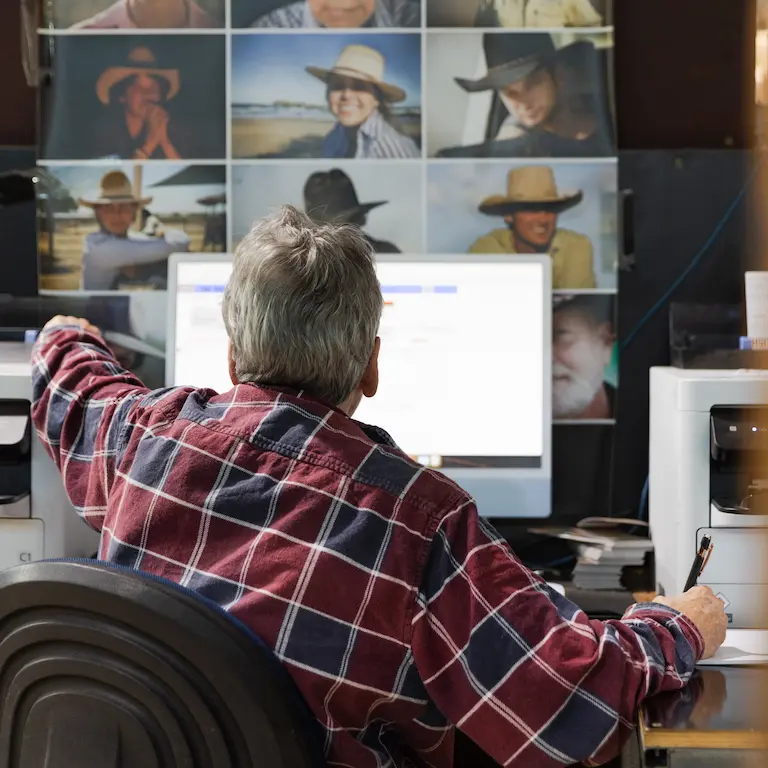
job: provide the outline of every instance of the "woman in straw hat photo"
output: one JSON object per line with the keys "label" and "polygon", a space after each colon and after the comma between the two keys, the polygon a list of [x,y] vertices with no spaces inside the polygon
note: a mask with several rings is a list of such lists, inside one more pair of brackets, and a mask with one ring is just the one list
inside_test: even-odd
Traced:
{"label": "woman in straw hat photo", "polygon": [[153,237],[130,229],[137,221],[139,212],[152,202],[152,197],[137,197],[127,176],[121,171],[110,171],[102,177],[97,193],[78,199],[78,205],[92,209],[100,229],[86,236],[83,246],[81,290],[118,290],[129,284],[134,287],[165,289],[166,258],[175,252],[189,251],[190,239],[183,231],[166,228],[160,237]]}
{"label": "woman in straw hat photo", "polygon": [[508,172],[506,194],[491,195],[481,202],[478,209],[484,215],[502,218],[506,226],[492,231],[476,240],[469,248],[470,253],[484,254],[501,253],[515,254],[538,253],[549,254],[552,260],[552,289],[588,289],[596,287],[593,263],[594,257],[592,245],[588,237],[573,231],[557,227],[558,215],[582,202],[584,193],[580,190],[562,191],[557,188],[553,170],[547,166],[524,166]]}
{"label": "woman in straw hat photo", "polygon": [[329,69],[311,66],[306,71],[326,84],[328,106],[336,121],[332,130],[325,138],[322,157],[337,158],[419,158],[421,153],[414,141],[397,130],[393,123],[390,105],[405,100],[406,95],[402,88],[384,81],[384,56],[371,46],[351,45],[343,49],[333,67]]}
{"label": "woman in straw hat photo", "polygon": [[74,160],[96,158],[147,160],[210,159],[224,157],[226,145],[225,94],[222,85],[225,78],[225,42],[217,35],[68,35],[54,37],[51,65],[54,75],[42,85],[43,127],[42,155],[47,158]]}
{"label": "woman in straw hat photo", "polygon": [[405,33],[380,35],[325,32],[314,34],[263,35],[235,35],[232,41],[232,148],[234,156],[240,158],[404,159],[421,157],[421,41],[419,36]]}

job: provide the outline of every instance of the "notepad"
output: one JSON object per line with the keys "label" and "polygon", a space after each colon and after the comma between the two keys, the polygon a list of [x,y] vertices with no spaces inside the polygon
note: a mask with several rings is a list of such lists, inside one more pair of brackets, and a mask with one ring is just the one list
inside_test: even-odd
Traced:
{"label": "notepad", "polygon": [[736,629],[727,630],[725,642],[713,657],[699,662],[698,666],[744,666],[754,664],[768,664],[768,631],[764,630]]}

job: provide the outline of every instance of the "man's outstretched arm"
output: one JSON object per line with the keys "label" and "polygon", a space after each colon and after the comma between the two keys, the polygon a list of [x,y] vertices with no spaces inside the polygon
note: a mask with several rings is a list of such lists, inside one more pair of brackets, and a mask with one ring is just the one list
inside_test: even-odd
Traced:
{"label": "man's outstretched arm", "polygon": [[130,432],[130,416],[136,404],[148,391],[141,381],[119,365],[97,329],[80,318],[57,316],[45,326],[32,350],[32,379],[33,387],[32,420],[37,433],[62,475],[67,495],[76,510],[90,526],[100,531],[103,523],[107,500],[119,461]]}
{"label": "man's outstretched arm", "polygon": [[[592,622],[580,609],[556,593],[516,559],[506,542],[478,517],[474,504],[467,500],[441,520],[433,538],[413,621],[412,650],[421,677],[437,709],[504,767],[551,768],[582,762],[598,764],[617,753],[623,740],[634,726],[640,703],[646,696],[685,686],[706,646],[697,625],[675,609],[655,602],[631,607],[622,621]],[[714,596],[690,596],[708,609],[716,610]]]}

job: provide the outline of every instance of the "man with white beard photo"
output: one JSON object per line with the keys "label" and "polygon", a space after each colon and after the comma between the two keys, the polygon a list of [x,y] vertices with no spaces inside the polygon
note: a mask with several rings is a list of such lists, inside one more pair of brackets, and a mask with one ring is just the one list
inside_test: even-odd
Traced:
{"label": "man with white beard photo", "polygon": [[615,333],[614,326],[614,296],[602,294],[579,294],[575,295],[556,295],[553,300],[553,419],[561,421],[579,420],[601,421],[614,419],[616,387],[607,380],[614,354]]}

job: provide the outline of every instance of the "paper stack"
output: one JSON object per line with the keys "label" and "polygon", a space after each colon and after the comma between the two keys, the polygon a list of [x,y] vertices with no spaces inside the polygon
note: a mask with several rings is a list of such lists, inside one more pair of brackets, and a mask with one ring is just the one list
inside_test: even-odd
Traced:
{"label": "paper stack", "polygon": [[578,557],[572,576],[573,585],[578,589],[601,590],[621,590],[625,588],[621,581],[624,570],[629,567],[638,568],[643,566],[648,552],[653,550],[651,539],[630,534],[614,529],[595,529],[571,528],[569,529],[534,529],[533,532],[542,533],[569,541],[574,544]]}

